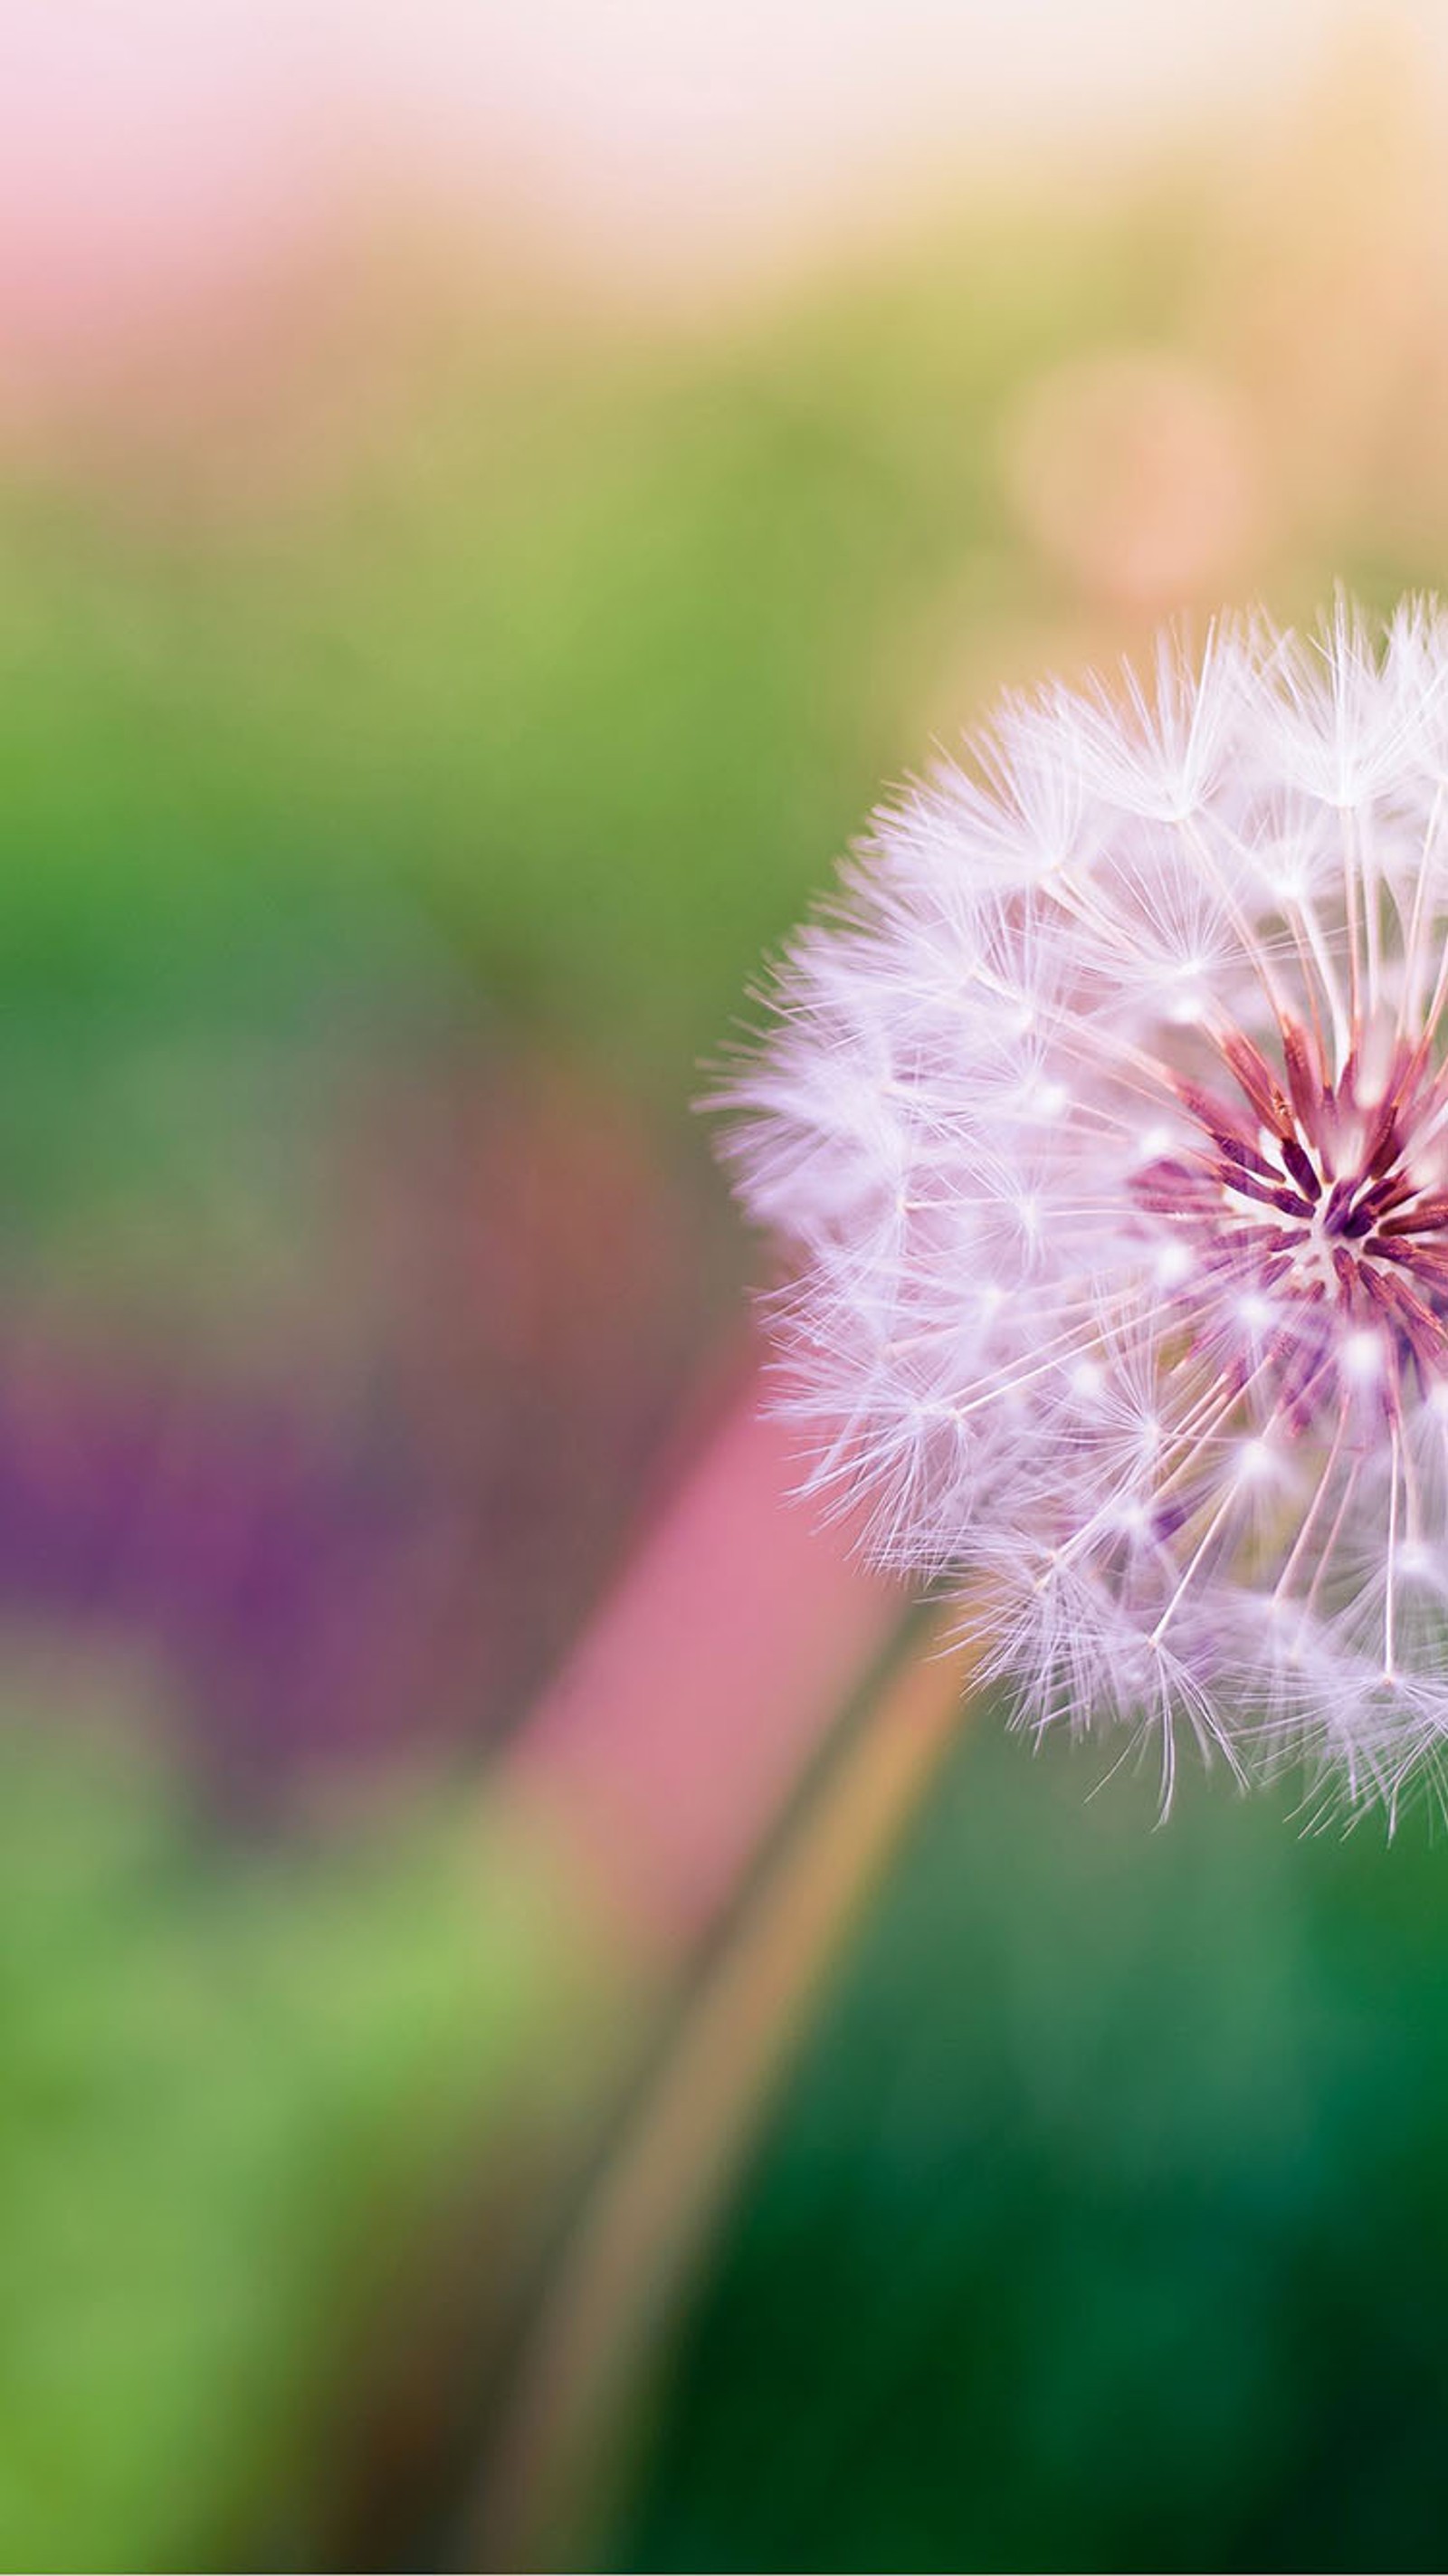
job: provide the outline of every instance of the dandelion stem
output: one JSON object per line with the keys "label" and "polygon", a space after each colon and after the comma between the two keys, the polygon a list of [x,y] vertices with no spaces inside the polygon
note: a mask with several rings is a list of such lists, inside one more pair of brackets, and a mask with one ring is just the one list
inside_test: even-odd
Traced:
{"label": "dandelion stem", "polygon": [[489,2567],[540,2566],[571,2561],[637,2382],[675,2312],[691,2271],[798,2045],[815,1994],[959,1730],[970,1652],[938,1629],[922,1654],[917,1639],[846,1743],[772,1866],[766,1869],[581,2211],[527,2339],[487,2458],[469,2562]]}

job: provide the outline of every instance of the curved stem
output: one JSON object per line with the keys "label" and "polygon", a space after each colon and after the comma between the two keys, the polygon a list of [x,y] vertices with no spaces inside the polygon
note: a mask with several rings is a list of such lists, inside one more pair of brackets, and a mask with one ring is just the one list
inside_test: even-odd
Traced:
{"label": "curved stem", "polygon": [[861,1723],[853,1730],[716,1962],[638,2112],[583,2210],[534,2323],[489,2449],[470,2562],[497,2568],[567,2564],[635,2388],[674,2313],[701,2247],[748,2154],[804,2028],[818,1989],[958,1732],[971,1655],[938,1624],[921,1651],[918,1633]]}

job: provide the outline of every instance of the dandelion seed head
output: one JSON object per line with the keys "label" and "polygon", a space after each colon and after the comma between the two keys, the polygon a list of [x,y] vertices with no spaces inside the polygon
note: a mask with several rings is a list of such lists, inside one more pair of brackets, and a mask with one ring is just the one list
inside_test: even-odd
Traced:
{"label": "dandelion seed head", "polygon": [[804,930],[777,978],[770,1031],[728,1084],[729,1150],[746,1205],[790,1247],[775,1323],[818,1494],[843,1509],[866,1506],[868,1545],[888,1565],[973,1587],[993,1604],[989,1653],[1029,1723],[1119,1721],[1158,1741],[1168,1783],[1182,1733],[1239,1766],[1309,1760],[1324,1804],[1377,1798],[1395,1815],[1411,1787],[1448,1769],[1448,617],[1409,601],[1381,631],[1343,599],[1315,636],[1284,635],[1261,618],[1216,627],[1197,656],[1164,639],[1146,677],[1009,699],[982,738],[877,817],[830,916]]}

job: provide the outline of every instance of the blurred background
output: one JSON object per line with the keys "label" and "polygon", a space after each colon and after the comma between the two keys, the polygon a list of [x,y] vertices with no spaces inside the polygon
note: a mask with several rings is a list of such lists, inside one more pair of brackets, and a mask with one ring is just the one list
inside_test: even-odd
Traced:
{"label": "blurred background", "polygon": [[1163,616],[1261,597],[1292,619],[1343,578],[1373,604],[1448,581],[1448,25],[1440,9],[1247,0],[1181,13],[1130,0],[740,0],[724,13],[654,0],[7,0],[0,29],[0,2204],[0,2565],[11,2568],[1440,2568],[1448,2543],[1441,2461],[1448,2416],[1448,1888],[1433,1820],[1305,1837],[1291,1807],[1192,1778],[1159,1831],[1154,1779],[1102,1778],[1100,1748],[1032,1755],[988,1707],[950,1724],[903,1605],[780,1501],[786,1463],[753,1416],[747,1293],[768,1262],[734,1220],[693,1106],[755,975],[871,804],[1010,681],[1130,651]]}

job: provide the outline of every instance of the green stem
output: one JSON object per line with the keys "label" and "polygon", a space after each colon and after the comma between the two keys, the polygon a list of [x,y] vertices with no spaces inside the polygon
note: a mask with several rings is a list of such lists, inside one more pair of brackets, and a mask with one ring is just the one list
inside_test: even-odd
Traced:
{"label": "green stem", "polygon": [[847,1742],[709,1973],[676,2041],[582,2212],[535,2318],[488,2448],[471,2554],[482,2567],[537,2567],[569,2562],[600,2502],[607,2465],[616,2461],[629,2403],[662,2339],[809,2018],[817,1990],[957,1734],[967,1673],[965,1653],[936,1635],[921,1652],[917,1638]]}

